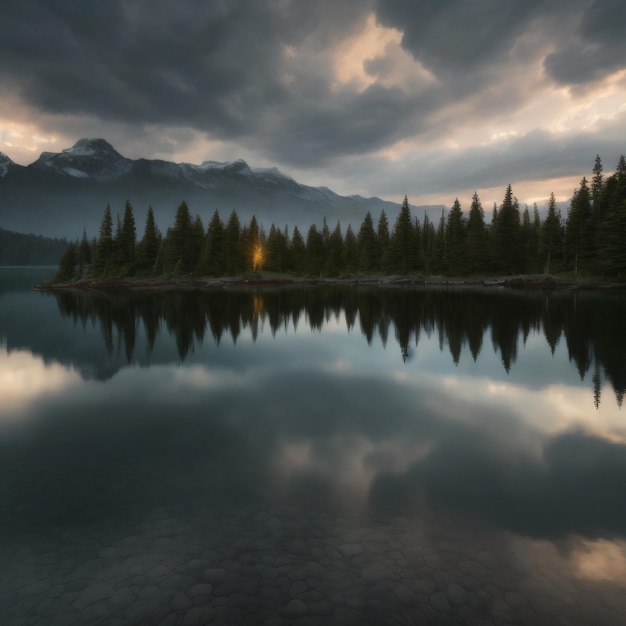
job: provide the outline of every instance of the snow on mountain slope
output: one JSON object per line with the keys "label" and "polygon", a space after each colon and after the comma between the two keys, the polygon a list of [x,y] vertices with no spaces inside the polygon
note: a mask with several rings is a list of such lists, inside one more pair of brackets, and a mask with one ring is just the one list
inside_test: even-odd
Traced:
{"label": "snow on mountain slope", "polygon": [[242,159],[228,162],[208,160],[199,165],[155,159],[128,159],[103,139],[82,139],[73,146],[57,153],[45,152],[33,163],[27,166],[16,165],[6,156],[0,157],[0,224],[18,232],[28,232],[36,222],[38,233],[56,236],[80,236],[86,227],[88,234],[97,233],[104,208],[109,204],[113,212],[121,212],[127,199],[133,205],[139,230],[148,207],[153,208],[158,225],[165,231],[182,201],[186,201],[192,212],[206,221],[216,209],[224,219],[235,209],[243,223],[254,215],[262,222],[307,228],[313,223],[320,224],[325,216],[330,224],[340,220],[343,227],[350,223],[357,228],[368,210],[376,217],[384,207],[390,221],[394,219],[400,205],[375,198],[343,197],[326,188],[304,185],[274,167],[253,168]]}
{"label": "snow on mountain slope", "polygon": [[15,163],[4,153],[0,151],[0,178],[4,177],[7,173],[10,165]]}
{"label": "snow on mountain slope", "polygon": [[98,180],[114,179],[128,172],[132,165],[132,161],[122,156],[107,142],[103,139],[81,139],[73,146],[59,153],[43,152],[37,161],[29,167],[52,169],[58,173],[62,173],[77,178],[92,178]]}

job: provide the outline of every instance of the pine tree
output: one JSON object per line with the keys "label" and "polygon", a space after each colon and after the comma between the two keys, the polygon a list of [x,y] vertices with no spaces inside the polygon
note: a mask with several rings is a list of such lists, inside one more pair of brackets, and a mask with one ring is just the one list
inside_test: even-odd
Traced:
{"label": "pine tree", "polygon": [[322,233],[319,232],[313,223],[308,230],[306,244],[306,272],[313,276],[320,276],[325,268],[324,241]]}
{"label": "pine tree", "polygon": [[352,229],[351,225],[348,225],[345,236],[344,245],[344,267],[346,272],[351,275],[356,273],[358,269],[358,246],[357,239]]}
{"label": "pine tree", "polygon": [[231,213],[225,229],[225,245],[226,267],[226,273],[231,276],[241,274],[245,269],[244,259],[241,248],[241,224],[237,213],[234,209]]}
{"label": "pine tree", "polygon": [[378,250],[379,256],[378,267],[382,269],[386,267],[390,236],[388,220],[384,209],[382,209],[378,220],[377,229]]}
{"label": "pine tree", "polygon": [[96,253],[96,259],[93,268],[93,272],[95,276],[105,276],[109,273],[113,252],[113,243],[112,220],[111,209],[107,204],[100,227]]}
{"label": "pine tree", "polygon": [[373,222],[370,212],[368,211],[362,223],[357,236],[358,252],[358,268],[360,272],[368,273],[377,271],[379,268],[379,253],[376,233],[374,229]]}
{"label": "pine tree", "polygon": [[264,266],[268,271],[277,272],[286,272],[288,261],[288,242],[284,233],[272,223],[267,239],[266,246],[266,261]]}
{"label": "pine tree", "polygon": [[387,271],[391,273],[406,274],[416,269],[417,262],[416,255],[414,232],[410,210],[407,196],[405,196],[400,211],[390,238],[386,266]]}
{"label": "pine tree", "polygon": [[574,194],[571,201],[566,222],[566,233],[567,255],[568,264],[573,268],[576,275],[581,271],[588,272],[592,266],[593,242],[593,219],[590,195],[586,177],[582,178],[579,189]]}
{"label": "pine tree", "polygon": [[547,216],[541,227],[539,251],[539,262],[541,270],[546,273],[557,271],[561,269],[563,258],[563,228],[559,211],[557,209],[554,193],[551,193],[549,203]]}
{"label": "pine tree", "polygon": [[301,275],[306,273],[307,265],[307,253],[305,244],[301,234],[297,226],[295,226],[293,232],[290,245],[290,250],[292,262],[293,270],[295,273]]}
{"label": "pine tree", "polygon": [[495,257],[495,263],[497,270],[506,274],[513,274],[519,272],[521,268],[520,224],[519,203],[513,195],[510,183],[507,187],[503,201],[494,217],[493,234]]}
{"label": "pine tree", "polygon": [[432,264],[433,250],[435,238],[435,228],[426,211],[424,213],[424,219],[422,231],[422,250],[425,268],[428,272],[432,272]]}
{"label": "pine tree", "polygon": [[530,213],[527,204],[522,213],[520,235],[522,254],[522,262],[521,266],[524,273],[531,273],[534,265],[535,259],[532,254],[533,248],[533,228],[530,217]]}
{"label": "pine tree", "polygon": [[120,230],[118,245],[122,275],[131,275],[135,272],[136,240],[136,232],[135,221],[133,213],[133,209],[131,203],[127,200],[125,204],[125,208],[124,215]]}
{"label": "pine tree", "polygon": [[262,265],[263,257],[263,253],[261,232],[255,215],[253,215],[250,220],[249,224],[242,230],[241,241],[241,248],[243,256],[245,269],[247,271],[256,271]]}
{"label": "pine tree", "polygon": [[180,274],[189,274],[195,267],[194,261],[189,246],[189,242],[192,229],[192,222],[190,213],[187,204],[183,201],[179,206],[176,212],[174,225],[168,229],[165,241],[164,248],[166,267],[166,271]]}
{"label": "pine tree", "polygon": [[217,210],[216,209],[209,223],[205,240],[201,266],[202,270],[201,273],[212,276],[221,276],[225,274],[227,265],[226,261],[227,257],[225,249],[225,237],[224,226]]}
{"label": "pine tree", "polygon": [[155,222],[153,208],[149,207],[147,214],[143,238],[137,246],[137,268],[142,272],[148,272],[153,273],[157,271],[157,258],[159,254],[162,238]]}
{"label": "pine tree", "polygon": [[446,243],[445,256],[445,264],[448,275],[458,276],[463,274],[465,269],[465,223],[461,206],[457,197],[448,215],[445,230],[445,239]]}
{"label": "pine tree", "polygon": [[328,252],[326,256],[326,260],[325,271],[326,275],[332,277],[337,276],[344,270],[344,242],[339,221],[329,237],[328,244]]}
{"label": "pine tree", "polygon": [[607,179],[604,193],[605,207],[598,237],[598,255],[599,267],[604,274],[618,276],[626,274],[626,268],[623,263],[626,255],[626,236],[624,232],[626,219],[626,160],[623,154],[619,160],[615,173]]}
{"label": "pine tree", "polygon": [[466,270],[469,275],[476,274],[483,274],[487,269],[487,231],[484,219],[484,211],[477,192],[475,192],[472,198],[472,202],[469,213],[466,242]]}
{"label": "pine tree", "polygon": [[603,167],[601,161],[600,156],[596,154],[596,158],[593,170],[593,175],[591,185],[591,194],[592,210],[594,226],[594,230],[596,234],[599,229],[602,216],[601,213],[602,197],[604,185],[603,173]]}
{"label": "pine tree", "polygon": [[77,244],[74,242],[70,242],[67,247],[60,261],[59,268],[57,273],[53,280],[55,282],[68,282],[73,280],[76,278],[76,274],[78,262],[78,257]]}

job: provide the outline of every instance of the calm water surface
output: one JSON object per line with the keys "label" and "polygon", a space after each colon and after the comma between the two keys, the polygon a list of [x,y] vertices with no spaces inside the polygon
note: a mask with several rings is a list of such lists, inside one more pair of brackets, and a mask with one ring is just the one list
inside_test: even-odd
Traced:
{"label": "calm water surface", "polygon": [[398,291],[319,289],[108,295],[93,293],[42,294],[30,290],[52,270],[0,269],[0,625],[37,625],[370,624],[623,624],[626,620],[626,416],[622,404],[626,381],[626,297],[617,294],[484,291]]}

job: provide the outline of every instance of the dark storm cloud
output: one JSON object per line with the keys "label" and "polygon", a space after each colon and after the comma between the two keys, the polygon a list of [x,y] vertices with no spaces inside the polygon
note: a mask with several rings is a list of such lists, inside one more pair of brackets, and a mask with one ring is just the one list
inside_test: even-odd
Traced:
{"label": "dark storm cloud", "polygon": [[568,85],[578,85],[600,79],[616,71],[626,68],[626,4],[621,0],[595,0],[582,16],[576,35],[572,41],[546,58],[545,65],[547,71],[557,82]]}
{"label": "dark storm cloud", "polygon": [[[568,135],[557,135],[541,130],[536,130],[520,137],[481,146],[472,146],[459,150],[435,149],[427,154],[410,155],[400,161],[389,162],[379,157],[367,158],[367,168],[378,173],[377,179],[380,183],[377,188],[380,194],[394,194],[400,198],[404,193],[415,194],[444,194],[450,189],[455,194],[463,190],[483,189],[501,186],[503,194],[507,183],[513,184],[514,193],[516,183],[531,180],[544,181],[571,176],[573,172],[581,178],[585,175],[590,178],[596,154],[600,155],[606,173],[613,172],[624,149],[624,144],[620,128],[623,121],[623,116],[608,123],[595,133],[579,132]],[[345,166],[345,177],[358,180],[363,162]],[[442,195],[441,201],[448,205],[452,204],[454,196],[446,197]],[[469,207],[470,196],[459,198],[464,207]],[[411,187],[407,189],[406,181],[410,181]]]}
{"label": "dark storm cloud", "polygon": [[[398,29],[403,33],[402,46],[439,76],[453,76],[504,60],[511,51],[517,40],[525,32],[532,21],[546,12],[547,3],[540,0],[526,0],[522,2],[503,2],[499,0],[479,0],[471,2],[464,0],[428,0],[420,2],[412,2],[405,0],[378,0],[376,7],[377,17],[381,24]],[[561,1],[555,5],[580,6],[581,2]]]}
{"label": "dark storm cloud", "polygon": [[45,2],[32,1],[13,5],[5,12],[0,28],[0,38],[3,42],[1,72],[32,104],[55,113],[88,113],[109,120],[212,126],[211,130],[225,134],[243,133],[263,104],[284,96],[272,69],[277,64],[281,49],[278,21],[257,2],[210,3],[188,2],[121,3]]}
{"label": "dark storm cloud", "polygon": [[[336,157],[367,154],[404,138],[421,137],[433,140],[455,129],[467,111],[482,118],[520,107],[534,96],[523,84],[511,85],[510,72],[535,62],[552,50],[546,61],[547,74],[556,81],[567,84],[591,80],[625,65],[622,40],[624,9],[618,0],[610,3],[579,0],[504,2],[497,0],[457,0],[409,2],[405,0],[357,0],[308,2],[304,0],[156,1],[135,0],[88,3],[77,0],[11,0],[5,4],[0,25],[0,78],[4,87],[38,113],[58,115],[58,127],[69,133],[74,119],[79,126],[85,119],[123,125],[132,137],[142,137],[147,128],[190,128],[216,140],[235,141],[268,158],[293,166],[327,165]],[[337,84],[332,67],[334,51],[340,43],[362,31],[373,10],[379,24],[400,30],[404,49],[434,75],[431,83],[391,86],[386,82],[390,59],[378,51],[365,61],[364,70],[377,81],[364,90],[349,84]],[[440,114],[452,105],[461,107],[456,114]]]}

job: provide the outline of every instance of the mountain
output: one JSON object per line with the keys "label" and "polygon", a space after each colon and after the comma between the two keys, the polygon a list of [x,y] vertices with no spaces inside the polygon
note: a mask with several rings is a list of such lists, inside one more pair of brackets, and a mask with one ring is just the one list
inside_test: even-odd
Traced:
{"label": "mountain", "polygon": [[176,209],[184,199],[193,214],[199,213],[206,225],[216,208],[225,221],[232,210],[236,210],[241,220],[246,222],[254,213],[261,224],[297,225],[303,230],[313,223],[321,224],[324,215],[332,227],[339,219],[344,227],[350,222],[357,229],[368,210],[376,221],[384,208],[392,226],[400,205],[377,198],[364,198],[360,196],[340,196],[327,188],[303,185],[274,168],[252,168],[244,161],[225,162],[207,161],[198,165],[140,158],[135,160],[124,157],[104,139],[81,139],[74,146],[59,153],[44,152],[35,162],[27,166],[19,166],[0,152],[0,227],[20,232],[34,232],[51,236],[80,237],[85,227],[89,236],[97,234],[104,209],[108,203],[114,213],[122,213],[127,199],[133,204],[139,237],[142,233],[145,216],[149,206],[153,207],[158,225],[164,231],[172,224]]}

